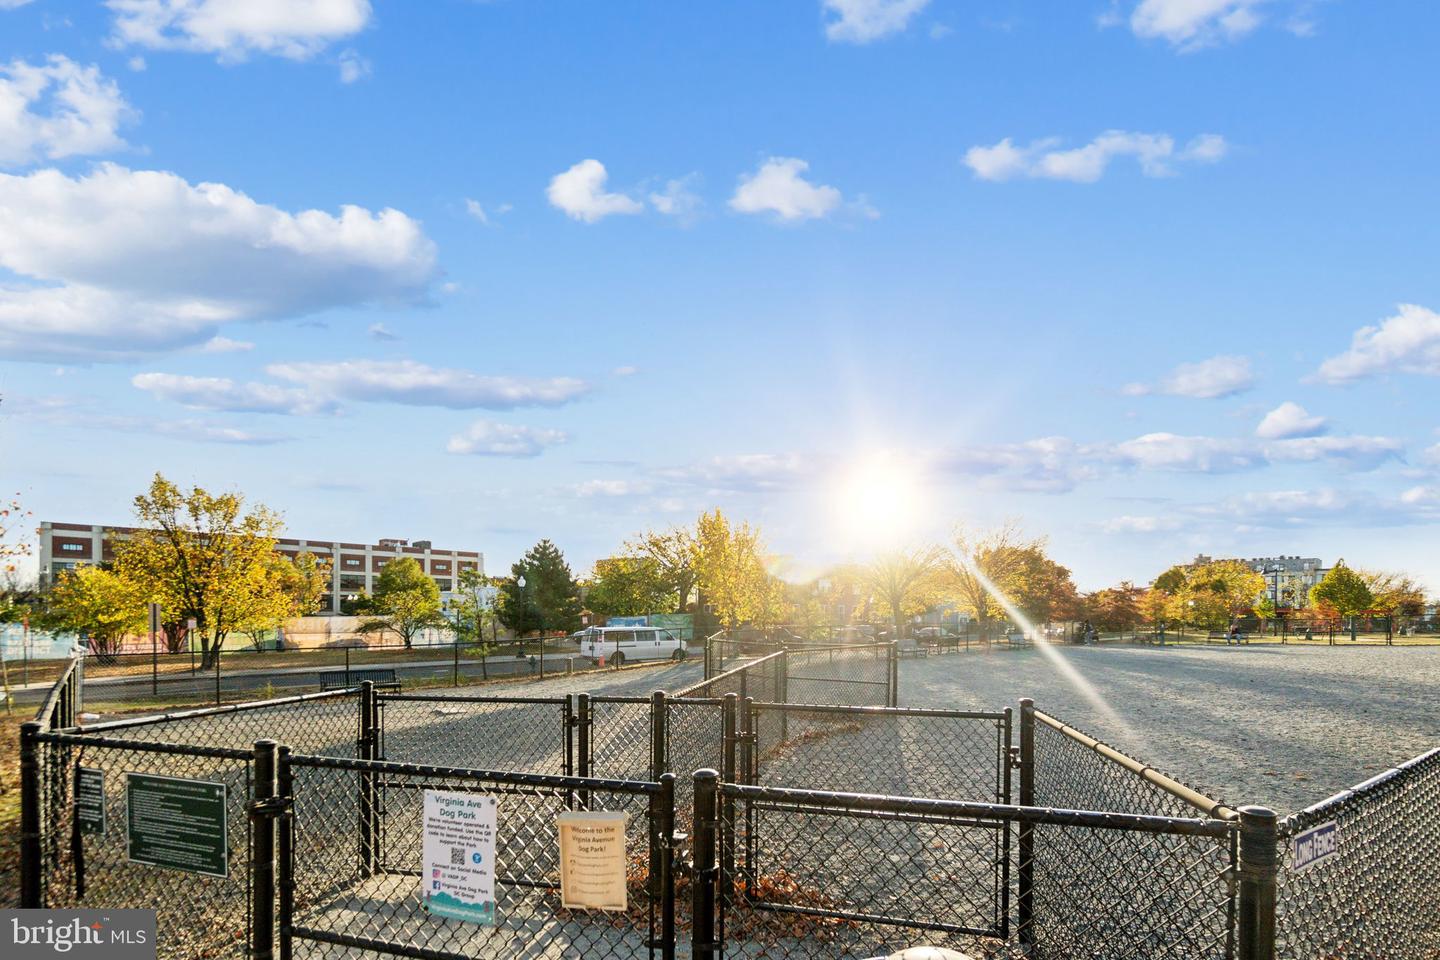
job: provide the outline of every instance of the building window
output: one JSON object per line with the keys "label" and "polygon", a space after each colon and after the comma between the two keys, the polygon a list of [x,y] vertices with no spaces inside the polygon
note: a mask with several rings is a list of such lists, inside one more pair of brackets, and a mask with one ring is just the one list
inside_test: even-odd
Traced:
{"label": "building window", "polygon": [[347,558],[343,561],[346,568],[359,568],[362,564],[362,560],[354,558]]}
{"label": "building window", "polygon": [[63,543],[59,546],[61,550],[67,552],[88,552],[86,545],[74,543]]}

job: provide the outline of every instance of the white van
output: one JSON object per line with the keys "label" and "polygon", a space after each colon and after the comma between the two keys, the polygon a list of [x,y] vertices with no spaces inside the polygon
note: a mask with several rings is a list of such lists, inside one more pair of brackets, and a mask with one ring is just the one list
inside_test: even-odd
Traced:
{"label": "white van", "polygon": [[627,627],[593,627],[584,632],[580,642],[580,655],[598,661],[603,658],[606,665],[622,665],[626,662],[663,659],[684,660],[688,652],[683,642],[677,639],[667,630],[657,628]]}

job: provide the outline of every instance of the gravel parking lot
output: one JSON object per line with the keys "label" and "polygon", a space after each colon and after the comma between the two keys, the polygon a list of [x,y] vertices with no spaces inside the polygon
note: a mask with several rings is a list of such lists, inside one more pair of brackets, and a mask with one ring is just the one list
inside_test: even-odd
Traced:
{"label": "gravel parking lot", "polygon": [[1035,649],[939,656],[902,661],[899,691],[903,705],[968,709],[1002,708],[1030,695],[1043,710],[1156,767],[1232,803],[1263,803],[1284,813],[1303,808],[1440,744],[1440,648],[1347,648],[1250,645],[1235,647],[1116,646],[1051,648],[1086,678],[1109,704],[1121,723],[1088,700],[1041,651]]}

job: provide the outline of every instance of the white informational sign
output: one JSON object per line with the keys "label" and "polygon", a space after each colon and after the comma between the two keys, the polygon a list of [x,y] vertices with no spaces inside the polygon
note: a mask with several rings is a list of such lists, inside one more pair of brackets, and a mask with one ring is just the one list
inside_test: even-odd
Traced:
{"label": "white informational sign", "polygon": [[593,812],[566,812],[557,815],[560,852],[561,901],[564,908],[622,911],[628,908],[626,877],[626,829],[628,814],[622,811],[597,811]]}
{"label": "white informational sign", "polygon": [[424,795],[421,894],[427,911],[433,915],[484,925],[495,925],[495,872],[494,861],[497,824],[496,798],[480,794],[425,790]]}
{"label": "white informational sign", "polygon": [[1340,837],[1338,825],[1335,821],[1329,821],[1296,834],[1293,838],[1292,872],[1301,872],[1336,854]]}

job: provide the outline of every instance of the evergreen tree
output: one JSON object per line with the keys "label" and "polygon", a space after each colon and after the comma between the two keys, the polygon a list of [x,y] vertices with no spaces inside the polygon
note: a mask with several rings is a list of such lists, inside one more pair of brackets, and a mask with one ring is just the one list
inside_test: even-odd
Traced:
{"label": "evergreen tree", "polygon": [[571,632],[579,628],[581,604],[578,586],[560,550],[545,538],[531,548],[511,569],[511,576],[501,584],[500,620],[503,624],[520,635],[532,632]]}

